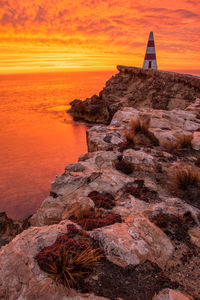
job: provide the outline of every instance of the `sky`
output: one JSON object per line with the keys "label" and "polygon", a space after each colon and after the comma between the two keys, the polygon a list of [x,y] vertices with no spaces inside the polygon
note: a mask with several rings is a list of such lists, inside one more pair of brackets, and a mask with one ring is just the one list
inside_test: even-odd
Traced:
{"label": "sky", "polygon": [[200,0],[194,0],[141,0],[43,0],[0,0],[0,74],[11,73],[36,72],[78,70],[115,70],[117,64],[142,67],[148,36],[150,31],[154,32],[158,66],[161,70],[182,70],[187,72],[200,73]]}

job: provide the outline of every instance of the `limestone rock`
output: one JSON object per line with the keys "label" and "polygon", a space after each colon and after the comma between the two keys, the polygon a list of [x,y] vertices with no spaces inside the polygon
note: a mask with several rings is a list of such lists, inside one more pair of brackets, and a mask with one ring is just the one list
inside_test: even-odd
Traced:
{"label": "limestone rock", "polygon": [[5,212],[1,212],[3,213],[0,213],[0,247],[8,243],[17,235],[30,226],[29,218],[24,219],[26,220],[19,221],[15,221],[9,218],[8,217]]}
{"label": "limestone rock", "polygon": [[0,299],[9,300],[21,299],[32,300],[36,299],[41,300],[51,299],[52,300],[82,300],[86,299],[91,300],[102,300],[107,298],[105,298],[87,294],[82,295],[72,290],[70,291],[66,289],[62,286],[51,280],[47,273],[43,272],[39,267],[35,259],[34,258],[41,249],[54,243],[57,237],[67,233],[67,225],[72,223],[69,221],[64,221],[58,225],[45,226],[40,228],[32,227],[19,235],[0,250]]}
{"label": "limestone rock", "polygon": [[99,229],[94,229],[91,235],[94,239],[98,240],[104,249],[106,255],[109,260],[121,266],[133,265],[137,265],[142,263],[147,260],[158,264],[162,269],[169,259],[173,252],[174,248],[169,238],[157,227],[153,224],[147,219],[143,217],[139,216],[134,216],[130,215],[126,220],[125,223],[119,223]]}
{"label": "limestone rock", "polygon": [[133,164],[133,167],[137,170],[141,170],[149,172],[154,172],[156,168],[155,161],[153,157],[142,151],[136,151],[132,149],[128,149],[123,152],[123,158]]}
{"label": "limestone rock", "polygon": [[87,131],[87,139],[88,151],[91,152],[105,150],[103,151],[112,150],[118,146],[123,140],[121,136],[117,131],[109,130],[109,126],[108,128],[104,128],[103,126],[95,126],[88,130]]}
{"label": "limestone rock", "polygon": [[191,111],[198,112],[200,113],[200,98],[196,98],[196,100],[186,108],[187,111]]}
{"label": "limestone rock", "polygon": [[199,150],[199,135],[200,125],[200,121],[197,116],[194,112],[187,112],[179,109],[175,110],[169,111],[146,109],[145,108],[138,110],[134,108],[128,107],[124,107],[114,115],[110,125],[108,126],[101,125],[93,127],[87,131],[87,137],[88,151],[90,152],[104,150],[116,150],[119,148],[119,144],[124,140],[125,135],[125,131],[129,129],[129,125],[130,121],[137,118],[138,116],[142,118],[150,117],[150,126],[149,131],[159,142],[160,146],[165,146],[169,142],[177,142],[178,137],[183,135],[192,137],[194,132],[193,145],[194,149]]}
{"label": "limestone rock", "polygon": [[189,234],[192,242],[194,244],[198,247],[200,248],[200,229],[198,226],[197,228],[193,228],[189,230]]}
{"label": "limestone rock", "polygon": [[84,172],[70,172],[71,168],[73,171],[77,164],[73,167],[71,164],[64,175],[57,176],[56,180],[53,181],[50,194],[53,195],[46,198],[43,202],[41,206],[31,218],[31,224],[35,226],[51,225],[57,223],[66,217],[68,209],[76,202],[82,203],[83,197],[87,197],[91,191],[106,192],[115,195],[119,189],[123,187],[125,183],[131,182],[131,178],[113,168],[112,161],[116,160],[119,153],[117,152],[105,151],[97,152],[90,158],[80,163],[84,168]]}
{"label": "limestone rock", "polygon": [[[117,74],[107,81],[106,85],[99,94],[85,100],[86,101],[74,100],[71,104],[71,109],[68,111],[71,113],[75,120],[80,119],[84,120],[88,122],[103,123],[108,124],[116,112],[124,107],[142,108],[147,107],[157,109],[171,110],[176,108],[183,109],[188,108],[188,112],[190,110],[195,111],[198,106],[196,98],[200,98],[200,78],[195,76],[163,71],[145,70],[141,68],[121,66],[117,66],[119,73]],[[189,108],[188,106],[194,102],[196,101],[195,108]]]}
{"label": "limestone rock", "polygon": [[99,96],[98,98],[95,94],[93,97],[86,99],[86,103],[76,99],[70,103],[71,107],[69,111],[68,112],[73,115],[74,120],[84,120],[90,123],[102,123],[106,122],[106,123],[110,121],[110,116],[106,101],[103,100],[99,101]]}
{"label": "limestone rock", "polygon": [[165,289],[160,292],[159,293],[158,295],[154,296],[153,300],[192,300],[194,299],[190,296],[177,290]]}
{"label": "limestone rock", "polygon": [[192,141],[192,145],[195,150],[200,150],[200,132],[194,132]]}

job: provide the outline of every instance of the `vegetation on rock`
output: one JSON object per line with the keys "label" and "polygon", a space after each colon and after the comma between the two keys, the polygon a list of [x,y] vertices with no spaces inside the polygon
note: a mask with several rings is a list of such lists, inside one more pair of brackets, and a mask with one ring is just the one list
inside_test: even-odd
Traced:
{"label": "vegetation on rock", "polygon": [[88,217],[78,220],[71,218],[70,219],[79,225],[85,230],[89,231],[94,229],[96,228],[100,228],[102,227],[111,225],[115,223],[121,223],[122,221],[121,216],[118,214],[108,213],[110,214],[104,214],[100,216],[96,216],[96,213],[94,212]]}
{"label": "vegetation on rock", "polygon": [[99,193],[96,191],[92,191],[89,195],[94,201],[96,206],[98,207],[94,208],[88,208],[90,207],[81,208],[80,204],[79,203],[75,203],[68,213],[68,216],[70,220],[76,223],[82,227],[82,229],[87,230],[87,231],[106,226],[111,225],[117,222],[120,223],[122,222],[121,216],[118,214],[108,213],[103,210],[106,209],[110,209],[115,205],[114,200],[114,198],[108,193]]}
{"label": "vegetation on rock", "polygon": [[133,131],[129,130],[126,130],[125,133],[125,141],[119,144],[119,151],[122,152],[127,149],[131,149],[136,147],[138,143],[138,141]]}
{"label": "vegetation on rock", "polygon": [[68,234],[65,235],[58,238],[57,239],[54,244],[41,250],[35,257],[41,269],[49,274],[52,279],[62,284],[67,287],[75,287],[87,276],[91,273],[94,266],[97,261],[102,257],[102,253],[99,248],[93,249],[91,245],[85,240],[78,239],[74,239],[77,234],[81,235],[81,232],[72,225],[68,225]]}
{"label": "vegetation on rock", "polygon": [[114,162],[114,166],[117,170],[122,172],[123,173],[127,175],[129,175],[133,173],[134,169],[133,164],[128,161],[124,159],[120,159],[122,160],[117,160]]}
{"label": "vegetation on rock", "polygon": [[150,118],[142,119],[141,117],[137,117],[136,119],[131,120],[130,125],[130,131],[131,131],[135,134],[139,133],[143,133],[144,135],[148,135],[149,131],[150,123]]}
{"label": "vegetation on rock", "polygon": [[95,207],[99,208],[110,209],[115,206],[115,202],[114,198],[111,194],[106,192],[104,193],[100,193],[96,191],[92,191],[94,192],[90,192],[88,196],[89,197],[94,201],[95,205]]}
{"label": "vegetation on rock", "polygon": [[184,165],[186,166],[181,166],[176,170],[172,176],[172,183],[175,190],[175,191],[180,192],[182,192],[188,190],[191,186],[194,187],[200,187],[200,173],[196,168],[192,167],[189,165]]}
{"label": "vegetation on rock", "polygon": [[174,153],[179,150],[186,149],[192,149],[192,138],[194,138],[190,135],[179,135],[176,141],[168,141],[166,144],[165,142],[165,147],[169,153]]}
{"label": "vegetation on rock", "polygon": [[123,193],[128,193],[137,198],[148,203],[160,202],[159,201],[158,192],[151,190],[147,187],[145,187],[144,182],[144,180],[136,180],[132,183],[128,183],[123,189]]}
{"label": "vegetation on rock", "polygon": [[173,192],[177,195],[181,197],[188,203],[199,208],[200,208],[200,173],[198,169],[189,165],[183,165],[178,168],[178,169],[174,171],[171,177],[171,187]]}
{"label": "vegetation on rock", "polygon": [[153,223],[164,231],[166,235],[168,235],[172,240],[183,241],[187,241],[190,239],[188,234],[188,230],[194,226],[195,222],[190,213],[188,213],[183,216],[179,216],[179,217],[173,215],[162,213],[160,213],[156,215],[150,218],[150,219]]}

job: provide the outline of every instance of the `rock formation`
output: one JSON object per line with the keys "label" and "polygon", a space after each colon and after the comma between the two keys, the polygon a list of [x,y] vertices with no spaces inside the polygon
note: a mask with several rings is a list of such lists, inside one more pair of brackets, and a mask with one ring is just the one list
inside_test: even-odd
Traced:
{"label": "rock formation", "polygon": [[87,99],[83,102],[77,99],[71,102],[71,108],[69,111],[75,120],[83,120],[92,123],[102,123],[109,124],[115,112],[124,107],[143,108],[147,107],[155,109],[160,109],[169,110],[177,108],[184,109],[197,98],[200,98],[200,78],[195,76],[162,71],[148,70],[134,67],[118,66],[119,73],[106,82],[106,86],[104,88],[99,94]]}
{"label": "rock formation", "polygon": [[15,221],[7,217],[6,213],[5,212],[1,212],[3,213],[0,213],[0,247],[8,243],[17,235],[30,226],[29,218],[24,219],[26,220],[20,221]]}
{"label": "rock formation", "polygon": [[[66,166],[64,174],[57,176],[52,183],[50,194],[43,202],[31,219],[31,227],[14,238],[9,244],[2,247],[0,251],[0,299],[43,299],[98,300],[102,299],[145,300],[200,300],[200,230],[200,134],[199,99],[195,100],[199,91],[197,84],[199,78],[163,72],[145,71],[134,68],[119,67],[121,73],[109,80],[116,83],[116,78],[135,78],[140,79],[142,93],[138,88],[138,97],[142,97],[146,86],[147,103],[151,103],[150,107],[145,106],[141,108],[131,107],[123,107],[130,103],[126,97],[118,101],[122,107],[115,113],[109,125],[96,125],[87,130],[88,153],[81,155],[78,162]],[[69,290],[53,280],[49,274],[41,270],[35,258],[42,249],[54,245],[57,238],[69,235],[68,227],[73,224],[74,228],[82,232],[84,239],[89,239],[102,249],[104,257],[84,279],[84,284]],[[162,87],[166,84],[172,92],[174,84],[174,99],[181,99],[184,109],[177,108],[171,109],[172,101],[160,101],[165,106],[157,110],[153,108],[158,102],[150,101],[150,87],[153,83],[158,84],[159,80]],[[119,91],[119,86],[112,83],[112,91],[108,93],[111,103]],[[191,90],[191,96],[189,96],[189,85]],[[182,89],[178,92],[181,85]]]}

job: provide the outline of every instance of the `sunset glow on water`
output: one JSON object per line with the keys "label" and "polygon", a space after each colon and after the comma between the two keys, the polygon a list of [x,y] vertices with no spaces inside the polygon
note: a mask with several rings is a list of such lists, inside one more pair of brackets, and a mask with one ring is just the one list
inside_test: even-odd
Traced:
{"label": "sunset glow on water", "polygon": [[0,152],[0,164],[1,168],[0,177],[0,212],[6,211],[10,217],[19,219],[27,216],[33,213],[49,193],[51,181],[54,180],[57,174],[62,174],[66,165],[77,161],[79,155],[87,152],[86,139],[85,131],[87,127],[82,123],[77,123],[73,122],[71,116],[65,112],[69,103],[76,98],[83,99],[99,92],[114,72],[87,72],[85,73],[62,73],[40,74],[12,75],[0,76],[0,139],[1,143]]}

